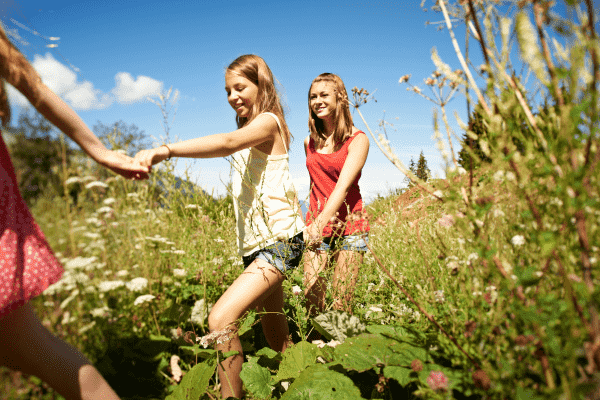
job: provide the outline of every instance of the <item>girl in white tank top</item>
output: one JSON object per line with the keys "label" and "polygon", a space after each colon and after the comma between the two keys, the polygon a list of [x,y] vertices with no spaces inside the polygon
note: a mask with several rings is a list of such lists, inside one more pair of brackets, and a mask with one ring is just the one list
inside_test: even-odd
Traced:
{"label": "girl in white tank top", "polygon": [[134,158],[145,167],[175,157],[211,158],[232,155],[233,196],[237,226],[238,248],[246,268],[214,305],[209,316],[210,337],[218,337],[216,348],[224,352],[237,351],[237,355],[229,357],[219,367],[222,398],[242,396],[241,367],[244,360],[236,322],[252,307],[262,312],[261,321],[266,339],[274,350],[282,352],[291,344],[286,318],[283,312],[283,296],[282,283],[285,278],[284,271],[297,266],[304,250],[302,235],[304,227],[296,192],[290,176],[288,162],[288,149],[291,136],[287,128],[271,71],[262,58],[254,55],[244,55],[235,60],[226,70],[225,79],[228,102],[236,112],[237,131],[203,137],[142,151]]}

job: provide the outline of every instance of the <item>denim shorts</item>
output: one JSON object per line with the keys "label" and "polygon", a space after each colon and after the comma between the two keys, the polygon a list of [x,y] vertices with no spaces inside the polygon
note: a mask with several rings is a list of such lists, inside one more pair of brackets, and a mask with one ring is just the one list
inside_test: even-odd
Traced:
{"label": "denim shorts", "polygon": [[323,242],[321,244],[316,250],[321,251],[329,251],[344,250],[365,252],[368,251],[367,243],[369,243],[368,234],[367,232],[363,233],[357,233],[349,235],[345,235],[340,237],[327,237],[323,238]]}
{"label": "denim shorts", "polygon": [[245,269],[256,259],[260,259],[265,261],[274,266],[283,273],[284,273],[297,267],[301,260],[305,247],[302,231],[289,240],[285,241],[278,241],[247,256],[242,257]]}

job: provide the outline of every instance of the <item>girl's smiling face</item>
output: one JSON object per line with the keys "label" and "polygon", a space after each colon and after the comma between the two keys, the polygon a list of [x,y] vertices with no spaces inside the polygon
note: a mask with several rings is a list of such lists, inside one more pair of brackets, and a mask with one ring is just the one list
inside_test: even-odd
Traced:
{"label": "girl's smiling face", "polygon": [[328,82],[322,82],[315,82],[311,87],[309,95],[310,108],[317,118],[322,119],[332,118],[335,114],[337,100],[336,94],[333,83]]}
{"label": "girl's smiling face", "polygon": [[229,103],[236,112],[238,117],[242,117],[244,118],[249,116],[255,103],[256,103],[258,95],[258,86],[246,78],[228,70],[225,75],[225,87],[227,94]]}

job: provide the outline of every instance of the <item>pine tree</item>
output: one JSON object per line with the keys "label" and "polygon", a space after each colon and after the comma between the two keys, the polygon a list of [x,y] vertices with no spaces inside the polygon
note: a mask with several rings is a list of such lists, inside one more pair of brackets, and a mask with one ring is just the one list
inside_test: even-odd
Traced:
{"label": "pine tree", "polygon": [[[414,174],[416,174],[416,165],[412,156],[409,165],[409,170]],[[405,182],[409,188],[415,185],[407,175],[404,180],[404,184]]]}
{"label": "pine tree", "polygon": [[424,181],[428,180],[431,174],[431,173],[427,165],[427,161],[423,153],[423,151],[421,151],[417,164],[415,173],[417,177]]}
{"label": "pine tree", "polygon": [[476,109],[469,118],[469,130],[477,135],[477,139],[474,139],[468,136],[466,132],[465,133],[462,142],[462,147],[459,153],[459,163],[465,170],[476,169],[480,166],[482,162],[490,163],[492,159],[485,155],[480,147],[479,140],[486,133],[483,119],[478,109]]}

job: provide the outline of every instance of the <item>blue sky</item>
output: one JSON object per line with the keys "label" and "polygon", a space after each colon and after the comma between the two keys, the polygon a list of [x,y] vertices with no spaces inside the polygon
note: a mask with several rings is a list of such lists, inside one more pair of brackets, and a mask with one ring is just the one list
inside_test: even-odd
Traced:
{"label": "blue sky", "polygon": [[[441,20],[441,15],[422,11],[419,1],[244,1],[213,2],[203,1],[147,1],[5,0],[0,8],[3,24],[22,38],[14,42],[27,56],[47,84],[67,101],[91,128],[98,121],[108,125],[119,120],[135,125],[159,140],[164,134],[160,109],[145,99],[171,87],[179,92],[176,114],[171,124],[171,141],[235,130],[234,112],[227,103],[224,87],[224,68],[239,55],[253,52],[264,58],[283,87],[287,112],[286,119],[295,139],[291,147],[290,169],[302,199],[308,195],[308,179],[302,142],[307,135],[307,94],[311,81],[322,72],[336,73],[343,79],[349,92],[355,86],[375,92],[375,100],[360,108],[374,131],[385,112],[386,120],[395,126],[388,132],[391,145],[405,165],[423,151],[434,175],[443,176],[442,160],[432,138],[432,105],[397,82],[402,75],[412,74],[411,81],[420,85],[432,73],[431,49],[435,47],[443,60],[455,69],[460,67],[447,32],[425,22]],[[403,176],[383,155],[371,138],[371,149],[360,183],[365,198],[369,199],[403,185]],[[207,190],[222,194],[229,177],[229,163],[223,159],[196,160],[179,159],[178,171],[187,166],[195,180]],[[464,98],[458,96],[450,103],[449,111],[467,120]],[[355,112],[355,126],[366,131],[364,124]],[[17,96],[11,96],[14,107],[25,103]],[[462,136],[453,116],[452,127]]]}

